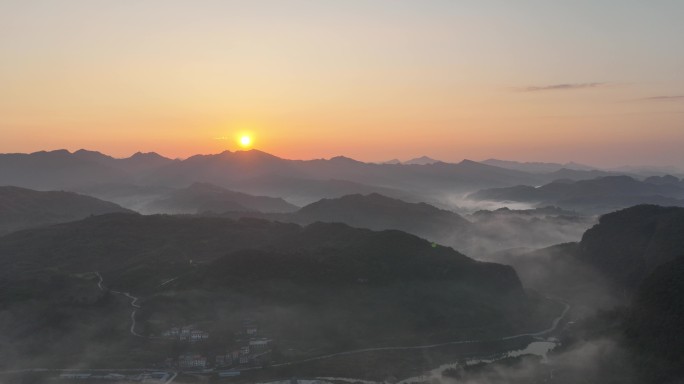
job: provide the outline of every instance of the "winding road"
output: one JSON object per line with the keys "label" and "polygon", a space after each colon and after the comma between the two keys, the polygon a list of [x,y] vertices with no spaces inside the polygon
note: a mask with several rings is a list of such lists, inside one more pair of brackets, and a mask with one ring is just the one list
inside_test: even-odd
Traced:
{"label": "winding road", "polygon": [[[466,340],[446,342],[426,345],[386,347],[380,347],[360,349],[318,356],[301,360],[274,364],[269,367],[281,367],[344,356],[369,352],[386,351],[419,350],[454,345],[476,343],[494,341],[503,341],[526,337],[540,337],[548,334],[556,330],[561,321],[567,314],[571,307],[569,304],[559,299],[547,297],[548,300],[559,302],[563,304],[564,308],[560,315],[553,319],[550,327],[539,332],[518,334],[493,340]],[[130,304],[132,308],[130,333],[134,336],[139,337],[145,337],[135,331],[136,323],[135,317],[137,310],[141,308],[137,302],[139,299],[127,292],[122,292],[111,290],[109,291],[113,293],[125,296],[131,300]],[[105,291],[108,289],[104,286],[104,281],[99,272],[93,272],[99,279],[97,286],[100,290]],[[5,373],[35,371],[51,371],[50,369],[41,369],[35,368],[21,370],[0,372]],[[174,372],[165,384],[171,383],[177,376],[179,372]],[[337,380],[354,380],[355,382],[372,383],[369,381],[365,381],[352,379],[334,378]],[[254,367],[241,370],[245,371],[264,369],[261,367]],[[57,369],[52,371],[71,371],[70,369]],[[105,371],[105,369],[93,369],[88,371]],[[127,369],[119,369],[116,371],[127,371]]]}
{"label": "winding road", "polygon": [[[418,350],[435,348],[454,345],[478,343],[489,341],[505,341],[525,337],[539,337],[550,333],[556,330],[560,322],[567,314],[571,307],[569,304],[558,299],[553,299],[547,297],[547,299],[562,303],[564,308],[560,315],[553,319],[550,327],[537,332],[518,334],[493,340],[463,340],[424,345],[410,346],[379,347],[360,349],[323,355],[295,361],[280,363],[271,365],[271,367],[280,367],[327,359],[338,357],[370,352],[387,351]],[[146,337],[136,332],[136,317],[137,309],[142,308],[136,303],[139,299],[127,292],[122,292],[111,290],[111,292],[125,296],[131,300],[130,304],[133,308],[131,315],[131,322],[130,333],[137,337]],[[99,279],[98,288],[104,291],[106,289],[103,284],[104,280],[98,271],[94,273]],[[162,285],[169,282],[175,279],[172,279],[162,284]]]}
{"label": "winding road", "polygon": [[[136,316],[137,310],[141,308],[136,302],[140,299],[127,292],[122,292],[113,290],[109,290],[110,292],[121,295],[125,296],[131,300],[130,304],[133,309],[130,316],[131,320],[130,332],[133,336],[140,337],[145,337],[144,335],[140,334],[135,330],[136,326]],[[107,290],[103,284],[104,280],[99,272],[93,272],[99,278],[98,288],[103,291]]]}
{"label": "winding road", "polygon": [[[323,355],[295,361],[280,363],[271,365],[271,367],[279,367],[292,365],[338,357],[369,352],[388,351],[417,350],[434,348],[454,345],[478,343],[489,341],[505,341],[525,337],[539,337],[550,333],[556,330],[560,322],[567,314],[571,307],[569,304],[559,299],[547,297],[548,300],[560,302],[565,306],[560,315],[553,319],[550,327],[537,332],[518,334],[493,340],[464,340],[447,342],[425,345],[409,346],[379,347],[360,349]],[[111,290],[111,292],[125,296],[131,300],[130,304],[133,308],[131,315],[131,322],[130,333],[137,337],[146,337],[136,332],[136,317],[137,309],[142,308],[136,303],[139,299],[127,292],[122,292]],[[103,284],[104,281],[99,272],[94,272],[99,279],[98,286],[102,291],[106,290]],[[162,284],[163,285],[175,279],[171,279]]]}
{"label": "winding road", "polygon": [[492,341],[503,341],[526,337],[540,337],[555,331],[559,323],[567,314],[571,307],[569,304],[558,299],[547,298],[547,299],[563,303],[565,307],[560,315],[553,320],[550,327],[540,332],[519,334],[505,337],[493,340],[464,340],[425,345],[411,346],[381,347],[361,349],[342,352],[319,356],[301,360],[276,364],[272,364],[271,367],[277,367],[286,366],[314,361],[368,352],[385,351],[417,350],[434,348],[453,345],[477,343]]}

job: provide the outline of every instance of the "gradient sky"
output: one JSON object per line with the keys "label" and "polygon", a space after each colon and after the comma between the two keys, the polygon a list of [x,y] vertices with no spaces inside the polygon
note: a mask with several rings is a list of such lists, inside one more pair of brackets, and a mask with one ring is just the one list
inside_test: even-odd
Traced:
{"label": "gradient sky", "polygon": [[184,1],[162,0],[58,1],[0,0],[0,152],[24,152],[57,148],[98,150],[120,157],[139,151],[156,151],[172,158],[237,148],[236,134],[251,131],[257,148],[287,158],[319,158],[342,154],[362,160],[373,161],[429,155],[443,160],[501,158],[530,161],[575,161],[606,166],[625,164],[684,164],[684,0],[464,1],[338,1]]}

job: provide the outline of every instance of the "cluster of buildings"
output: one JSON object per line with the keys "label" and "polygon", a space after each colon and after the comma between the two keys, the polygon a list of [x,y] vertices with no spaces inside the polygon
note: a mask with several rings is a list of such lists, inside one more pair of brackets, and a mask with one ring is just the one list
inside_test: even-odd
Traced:
{"label": "cluster of buildings", "polygon": [[206,368],[207,364],[207,357],[197,354],[185,354],[178,357],[176,364],[179,368],[183,368],[187,369],[192,368]]}
{"label": "cluster of buildings", "polygon": [[[252,321],[243,321],[242,330],[236,334],[236,344],[225,352],[214,356],[213,360],[201,354],[193,353],[188,353],[178,356],[174,364],[173,359],[167,359],[167,365],[174,365],[182,369],[202,369],[210,367],[234,369],[244,367],[258,366],[269,362],[271,358],[272,344],[272,340],[259,334],[259,330],[257,324]],[[205,340],[209,337],[206,333],[190,327],[184,328],[174,328],[164,333],[165,338],[173,339],[188,340],[192,342]],[[193,331],[197,331],[197,338],[193,338]],[[200,335],[206,335],[206,338],[200,338]]]}
{"label": "cluster of buildings", "polygon": [[163,338],[183,341],[187,341],[193,343],[208,340],[209,338],[209,333],[196,328],[196,327],[191,325],[189,326],[179,327],[175,327],[163,332],[162,335]]}
{"label": "cluster of buildings", "polygon": [[215,358],[215,367],[221,367],[244,366],[254,366],[261,365],[270,361],[271,347],[272,340],[264,337],[255,337],[239,343],[239,348],[236,348],[225,354],[217,355]]}

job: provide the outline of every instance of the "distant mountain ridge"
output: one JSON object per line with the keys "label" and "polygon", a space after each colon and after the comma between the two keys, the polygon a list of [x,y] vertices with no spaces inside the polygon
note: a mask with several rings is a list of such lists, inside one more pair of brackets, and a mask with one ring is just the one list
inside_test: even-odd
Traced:
{"label": "distant mountain ridge", "polygon": [[572,209],[596,213],[604,213],[640,204],[652,204],[680,206],[684,206],[684,182],[671,176],[651,178],[641,181],[628,176],[609,176],[586,180],[557,180],[551,183],[536,187],[520,185],[513,187],[487,189],[471,194],[469,198],[479,200],[524,202],[545,205],[553,205],[568,209]]}
{"label": "distant mountain ridge", "polygon": [[70,192],[58,191],[36,191],[23,188],[7,186],[0,186],[0,236],[17,230],[79,220],[92,215],[121,212],[132,212],[118,205],[91,197]]}
{"label": "distant mountain ridge", "polygon": [[413,158],[406,161],[402,162],[402,164],[409,165],[425,165],[437,163],[442,161],[434,159],[427,156],[420,156],[422,157]]}
{"label": "distant mountain ridge", "polygon": [[282,222],[291,222],[306,226],[315,222],[342,223],[358,228],[366,228],[374,230],[401,230],[440,244],[447,245],[471,255],[479,257],[495,251],[523,246],[548,246],[562,242],[579,240],[583,232],[595,222],[594,217],[586,217],[554,207],[522,211],[503,209],[495,211],[480,211],[466,218],[452,211],[438,208],[426,203],[412,203],[374,193],[365,195],[353,194],[331,199],[323,199],[305,206],[296,212],[280,214],[243,211],[229,212],[219,215],[234,218],[252,217]]}
{"label": "distant mountain ridge", "polygon": [[151,171],[160,167],[174,162],[155,153],[146,154],[138,153],[128,158],[117,159],[99,152],[81,149],[72,153],[66,150],[42,151],[29,154],[0,154],[0,184],[9,185],[41,190],[69,189],[102,183],[121,182],[131,182]]}
{"label": "distant mountain ridge", "polygon": [[317,221],[330,222],[341,222],[354,227],[367,228],[375,230],[392,229],[400,230],[430,239],[444,239],[450,237],[460,237],[465,238],[472,224],[454,212],[440,209],[425,203],[409,203],[375,193],[367,195],[348,195],[335,199],[324,199],[304,207],[291,216],[298,223],[312,223]]}
{"label": "distant mountain ridge", "polygon": [[440,161],[424,155],[419,157],[408,159],[410,160],[402,161],[396,158],[387,161],[379,162],[379,164],[402,165],[425,165],[437,163],[442,161]]}
{"label": "distant mountain ridge", "polygon": [[[55,190],[87,191],[106,185],[119,186],[128,185],[130,190],[147,188],[145,202],[155,198],[147,193],[154,188],[161,190],[184,188],[195,183],[209,183],[238,192],[284,199],[300,206],[325,198],[339,197],[346,194],[378,193],[410,201],[424,201],[443,207],[454,207],[464,194],[484,189],[512,187],[518,185],[537,186],[559,179],[581,180],[615,174],[596,170],[575,170],[564,168],[548,173],[535,173],[467,160],[456,163],[441,162],[427,157],[418,158],[414,164],[384,164],[366,163],[342,156],[325,159],[301,160],[287,160],[258,150],[236,151],[225,151],[218,154],[196,155],[183,160],[172,160],[154,153],[137,153],[126,159],[117,159],[95,151],[81,150],[72,153],[65,150],[27,154],[0,154],[0,183],[41,190]],[[132,201],[135,195],[122,196],[123,188],[117,188],[117,202]],[[100,189],[100,196],[110,195]],[[568,164],[576,168],[584,168],[576,164]],[[139,205],[129,205],[136,210]]]}
{"label": "distant mountain ridge", "polygon": [[73,156],[84,160],[97,162],[106,166],[128,172],[138,172],[151,170],[174,162],[174,160],[164,157],[154,152],[142,153],[144,152],[137,152],[126,158],[115,158],[111,156],[103,154],[100,152],[81,149],[72,153]]}
{"label": "distant mountain ridge", "polygon": [[566,169],[580,171],[587,171],[598,170],[598,168],[592,166],[571,162],[562,164],[560,163],[538,162],[522,162],[506,160],[492,159],[483,160],[482,163],[499,167],[535,173],[549,173],[558,171],[562,169]]}
{"label": "distant mountain ridge", "polygon": [[[229,152],[210,155],[196,155],[183,160],[171,160],[155,154],[137,154],[125,159],[118,159],[93,151],[81,150],[71,153],[65,150],[29,154],[10,154],[0,155],[0,179],[2,183],[36,189],[61,189],[84,190],[94,185],[117,184],[143,185],[161,187],[182,188],[197,182],[214,184],[237,191],[273,197],[289,197],[285,196],[274,196],[267,185],[262,188],[254,181],[277,178],[282,186],[289,182],[291,190],[296,190],[299,182],[335,180],[376,188],[376,190],[350,190],[346,193],[381,192],[394,190],[403,195],[418,195],[435,200],[445,195],[484,188],[520,184],[536,184],[543,181],[545,177],[524,172],[501,168],[466,160],[456,164],[439,162],[422,165],[384,164],[365,163],[341,156],[328,159],[300,160],[287,160],[256,150]],[[293,197],[303,201],[305,192],[300,189]],[[308,202],[331,196],[315,195]]]}
{"label": "distant mountain ridge", "polygon": [[282,199],[262,196],[255,196],[244,193],[231,191],[227,189],[207,183],[195,183],[187,188],[176,190],[148,203],[142,211],[149,213],[192,213],[213,212],[217,213],[243,211],[276,212],[294,212],[298,207],[289,203]]}

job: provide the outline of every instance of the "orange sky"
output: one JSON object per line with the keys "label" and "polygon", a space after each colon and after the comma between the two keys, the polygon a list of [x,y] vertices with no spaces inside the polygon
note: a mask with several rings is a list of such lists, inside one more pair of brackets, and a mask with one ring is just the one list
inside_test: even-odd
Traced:
{"label": "orange sky", "polygon": [[494,157],[530,161],[574,161],[610,166],[622,164],[684,164],[684,50],[677,48],[684,29],[679,16],[684,13],[684,2],[578,1],[564,5],[538,1],[505,2],[397,1],[360,2],[306,1],[140,1],[92,2],[86,0],[55,2],[4,1],[0,6],[0,152],[23,152],[58,148],[99,150],[119,157],[138,151],[156,151],[171,158],[237,149],[236,134],[252,131],[256,148],[287,158],[315,158],[345,155],[369,162],[426,155],[448,161]]}

